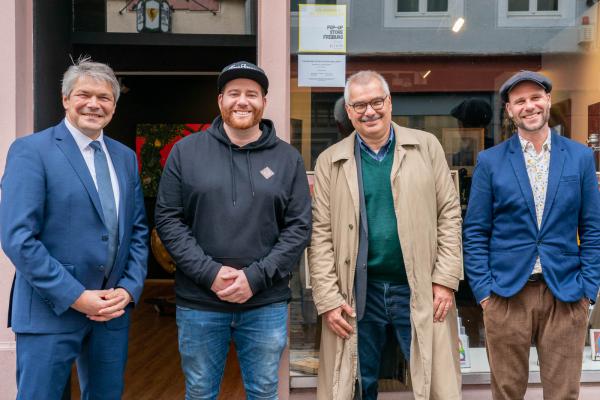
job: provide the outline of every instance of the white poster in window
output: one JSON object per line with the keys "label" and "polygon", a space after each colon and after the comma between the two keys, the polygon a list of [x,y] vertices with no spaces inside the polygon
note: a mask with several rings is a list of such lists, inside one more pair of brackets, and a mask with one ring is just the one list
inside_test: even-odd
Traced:
{"label": "white poster in window", "polygon": [[344,87],[345,82],[346,59],[345,55],[308,55],[298,54],[298,87]]}
{"label": "white poster in window", "polygon": [[298,51],[303,52],[346,53],[346,5],[329,5],[307,4],[299,4],[299,40]]}

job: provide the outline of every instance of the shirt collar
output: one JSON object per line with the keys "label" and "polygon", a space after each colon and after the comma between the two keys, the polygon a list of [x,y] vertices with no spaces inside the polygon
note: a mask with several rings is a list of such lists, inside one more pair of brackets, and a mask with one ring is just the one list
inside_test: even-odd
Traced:
{"label": "shirt collar", "polygon": [[[530,149],[534,149],[533,143],[527,140],[520,135],[518,135],[520,141],[521,147],[523,152],[526,152]],[[546,139],[542,145],[542,150],[544,151],[551,151],[551,132],[548,132],[547,138]]]}
{"label": "shirt collar", "polygon": [[[90,144],[93,140],[79,130],[69,122],[68,118],[65,118],[64,121],[67,128],[70,133],[73,137],[78,147],[81,151],[89,147]],[[96,140],[100,142],[104,148],[103,134],[102,130],[99,136]]]}
{"label": "shirt collar", "polygon": [[356,136],[362,149],[364,149],[369,155],[376,156],[380,155],[384,156],[389,150],[390,146],[393,141],[395,137],[394,129],[392,125],[390,125],[390,132],[388,140],[385,145],[382,146],[376,154],[364,141],[358,132],[358,130]]}

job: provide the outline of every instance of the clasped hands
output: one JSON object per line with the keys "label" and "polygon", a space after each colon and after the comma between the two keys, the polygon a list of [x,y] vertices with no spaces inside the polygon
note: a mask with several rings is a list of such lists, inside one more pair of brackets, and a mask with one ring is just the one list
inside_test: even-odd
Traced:
{"label": "clasped hands", "polygon": [[251,298],[253,294],[248,282],[247,278],[243,270],[238,270],[229,266],[222,266],[219,271],[211,287],[211,289],[219,298],[221,300],[233,303],[244,303]]}
{"label": "clasped hands", "polygon": [[104,322],[122,316],[125,312],[125,308],[132,300],[130,294],[123,288],[113,288],[104,290],[84,290],[77,300],[72,304],[72,308],[86,315],[88,319],[99,322]]}

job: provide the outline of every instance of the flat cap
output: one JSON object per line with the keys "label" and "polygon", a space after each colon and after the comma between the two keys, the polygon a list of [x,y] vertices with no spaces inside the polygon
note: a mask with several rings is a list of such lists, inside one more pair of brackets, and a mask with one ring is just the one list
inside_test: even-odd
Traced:
{"label": "flat cap", "polygon": [[218,78],[217,85],[219,93],[221,93],[226,84],[230,81],[236,79],[243,78],[252,80],[258,83],[262,88],[265,94],[267,93],[269,84],[268,78],[263,70],[254,64],[246,61],[238,61],[227,66],[222,70]]}
{"label": "flat cap", "polygon": [[522,70],[510,77],[501,87],[499,91],[501,98],[504,103],[508,102],[508,96],[510,91],[518,84],[522,82],[527,81],[533,82],[541,86],[547,92],[545,93],[550,93],[552,89],[552,82],[548,78],[543,75],[536,72],[526,70]]}

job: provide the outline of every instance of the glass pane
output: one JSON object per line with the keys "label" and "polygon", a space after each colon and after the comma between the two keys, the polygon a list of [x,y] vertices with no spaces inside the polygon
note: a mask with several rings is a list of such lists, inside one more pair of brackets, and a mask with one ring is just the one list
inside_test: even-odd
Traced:
{"label": "glass pane", "polygon": [[537,3],[537,7],[538,11],[558,11],[558,0],[538,0]]}
{"label": "glass pane", "polygon": [[306,0],[290,0],[290,11],[293,12],[298,12],[299,10],[299,4],[330,4],[334,5],[337,4],[337,0],[316,0],[312,1]]}
{"label": "glass pane", "polygon": [[398,0],[397,7],[397,11],[400,12],[418,12],[419,10],[419,0]]}
{"label": "glass pane", "polygon": [[529,0],[509,0],[508,3],[508,10],[509,12],[522,11],[529,11]]}
{"label": "glass pane", "polygon": [[[453,6],[459,1],[437,0],[387,0],[373,13],[373,1],[346,1],[348,26],[344,78],[362,70],[379,71],[388,82],[392,104],[391,117],[399,126],[427,131],[438,139],[458,190],[463,217],[468,207],[473,172],[479,152],[511,138],[518,130],[507,114],[498,91],[507,78],[519,70],[532,70],[550,76],[558,90],[553,91],[548,124],[556,133],[583,144],[591,133],[600,132],[600,91],[594,80],[600,67],[600,50],[591,43],[585,46],[578,35],[570,35],[573,25],[579,23],[581,12],[554,17],[560,10],[558,0],[503,0],[504,11],[490,6],[498,1],[462,0],[473,23],[464,26],[460,33],[450,30],[460,11]],[[325,150],[346,137],[353,128],[345,123],[336,105],[343,93],[340,79],[327,86],[323,84],[330,77],[320,64],[311,65],[311,76],[300,70],[298,58],[299,26],[291,26],[290,91],[291,143],[301,152],[310,182],[314,182],[313,170],[318,156]],[[315,375],[319,364],[318,355],[322,322],[315,309],[313,296],[319,301],[319,294],[312,291],[304,257],[291,283],[290,346],[291,384],[305,385],[304,377]],[[467,279],[460,284],[456,297],[460,330],[465,362],[460,361],[464,372],[489,379],[485,346],[485,332],[481,308],[475,299]],[[600,371],[600,362],[592,363],[589,339],[585,350],[583,371]],[[600,329],[600,307],[590,316],[590,326]],[[535,33],[535,40],[505,40],[509,37],[528,37]],[[585,9],[595,15],[600,8],[597,3]],[[584,4],[584,0],[560,0],[560,7],[569,2]],[[302,2],[320,3],[320,0],[298,0]],[[532,366],[532,372],[538,373],[539,365]],[[403,363],[401,358],[396,358],[396,365]],[[503,29],[488,29],[499,25]],[[387,355],[395,355],[393,348]]]}
{"label": "glass pane", "polygon": [[448,11],[448,0],[428,0],[427,5],[427,11],[430,12],[444,12]]}

